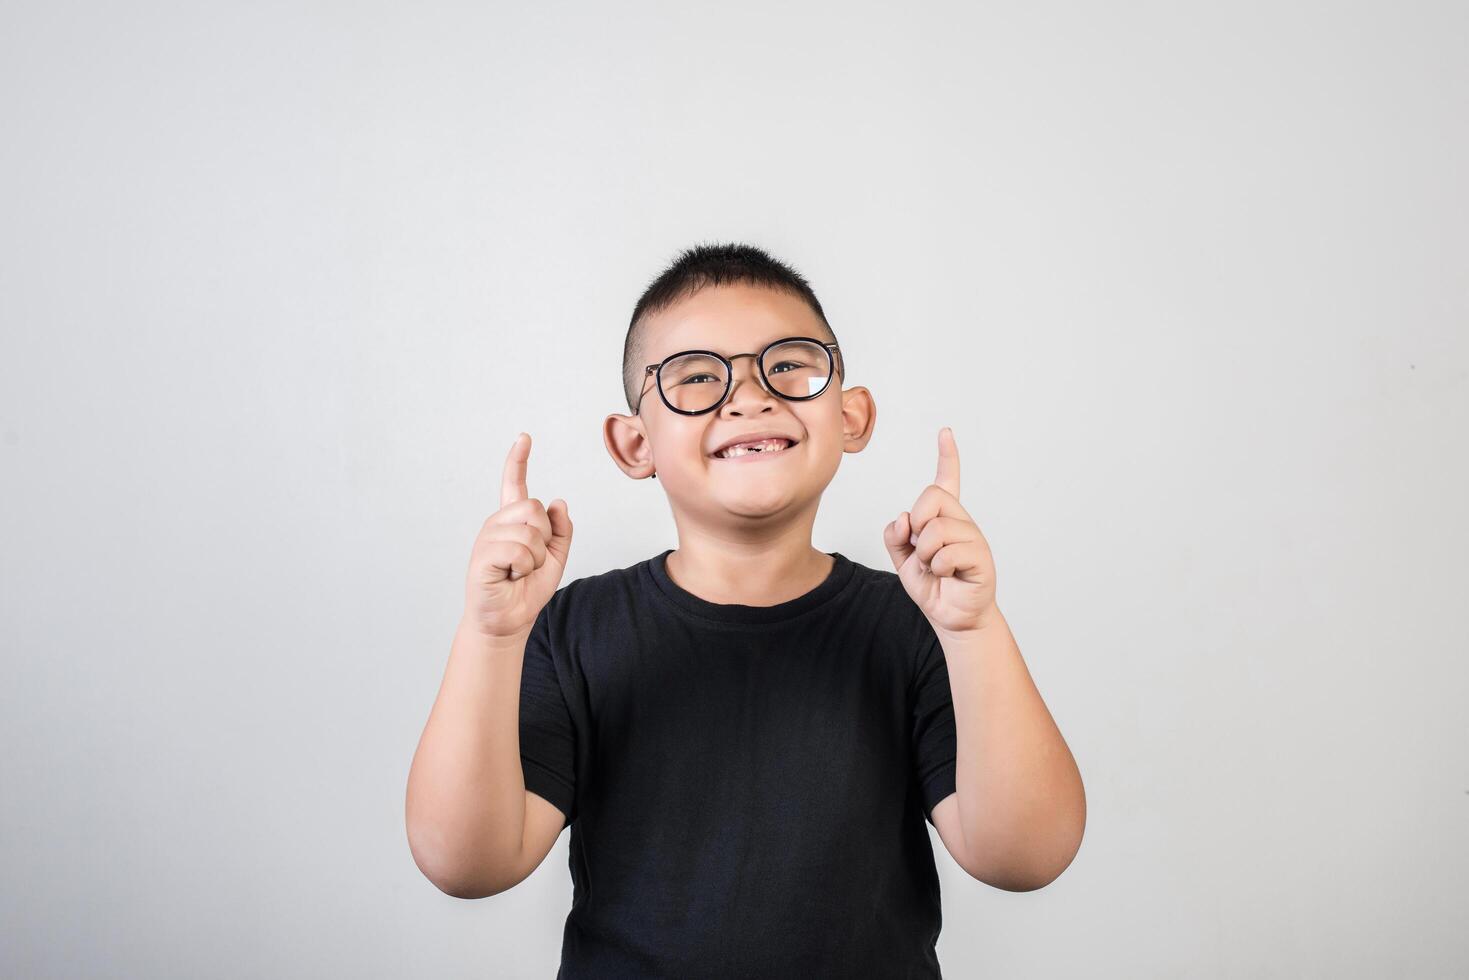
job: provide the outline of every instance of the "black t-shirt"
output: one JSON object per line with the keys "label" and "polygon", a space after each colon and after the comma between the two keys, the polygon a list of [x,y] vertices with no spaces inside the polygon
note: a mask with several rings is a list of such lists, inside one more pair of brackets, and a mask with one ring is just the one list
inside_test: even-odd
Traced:
{"label": "black t-shirt", "polygon": [[764,607],[708,602],[673,583],[666,570],[667,551],[631,566],[579,579],[560,587],[532,624],[522,674],[519,733],[525,786],[561,809],[569,823],[573,903],[564,928],[560,978],[896,978],[941,976],[935,947],[941,925],[939,881],[926,825],[934,805],[955,791],[955,732],[947,667],[936,634],[893,572],[868,568],[836,552],[829,577],[801,597]]}

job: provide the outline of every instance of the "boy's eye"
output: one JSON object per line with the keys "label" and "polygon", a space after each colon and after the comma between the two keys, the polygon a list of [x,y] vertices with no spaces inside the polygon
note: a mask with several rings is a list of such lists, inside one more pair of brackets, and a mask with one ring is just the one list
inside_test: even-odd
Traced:
{"label": "boy's eye", "polygon": [[[706,372],[699,372],[685,377],[677,381],[678,385],[713,382],[720,383],[723,377]],[[780,369],[787,368],[799,370],[808,366],[799,362],[787,361],[782,361],[768,370],[767,375],[790,373]]]}

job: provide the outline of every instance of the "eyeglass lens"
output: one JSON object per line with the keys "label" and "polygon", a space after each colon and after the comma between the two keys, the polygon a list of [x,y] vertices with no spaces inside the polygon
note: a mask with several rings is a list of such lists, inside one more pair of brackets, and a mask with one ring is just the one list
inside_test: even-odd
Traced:
{"label": "eyeglass lens", "polygon": [[[721,359],[705,354],[691,353],[678,356],[664,363],[659,373],[659,382],[663,395],[670,405],[679,411],[698,412],[710,409],[722,399],[729,381],[727,368]],[[768,348],[764,357],[764,377],[771,390],[787,397],[806,398],[820,393],[828,384],[832,371],[830,350],[810,341],[791,341]]]}

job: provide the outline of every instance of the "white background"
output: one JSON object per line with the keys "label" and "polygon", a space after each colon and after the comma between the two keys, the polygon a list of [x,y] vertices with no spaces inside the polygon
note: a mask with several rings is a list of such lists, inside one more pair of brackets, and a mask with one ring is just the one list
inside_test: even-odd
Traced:
{"label": "white background", "polygon": [[598,4],[91,4],[5,3],[0,31],[0,612],[4,657],[0,699],[0,974],[31,977],[552,977],[570,897],[566,836],[522,886],[479,902],[445,897],[413,865],[402,820],[406,773],[448,654],[473,533],[497,506],[501,464],[517,431],[532,432],[531,495],[566,498],[576,529],[566,580],[637,562],[677,543],[660,484],[623,478],[601,443],[602,417],[621,410],[620,351],[633,302],[676,251],[700,241],[748,241],[808,275],[845,350],[851,383],[869,386],[880,409],[874,437],[825,492],[815,544],[890,569],[880,532],[934,477],[939,427],[953,425],[963,462],[962,498],[995,549],[1001,606],[1085,777],[1090,819],[1076,862],[1045,890],[1013,895],[967,878],[932,836],[943,879],[942,962],[948,977],[1441,977],[1469,972],[1464,925],[1469,829],[1466,422],[1469,418],[1469,13],[1458,3]]}

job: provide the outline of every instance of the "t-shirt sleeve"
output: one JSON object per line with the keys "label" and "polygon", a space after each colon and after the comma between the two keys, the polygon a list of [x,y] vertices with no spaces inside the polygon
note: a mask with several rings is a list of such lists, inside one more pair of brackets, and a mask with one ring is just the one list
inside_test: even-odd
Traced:
{"label": "t-shirt sleeve", "polygon": [[561,810],[568,825],[575,819],[575,730],[552,646],[548,604],[539,612],[527,640],[522,671],[519,713],[519,740],[525,789],[547,800]]}
{"label": "t-shirt sleeve", "polygon": [[956,735],[949,677],[944,652],[936,636],[930,629],[917,661],[912,699],[912,731],[913,763],[926,818],[932,823],[932,808],[955,791]]}

